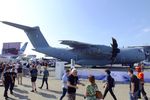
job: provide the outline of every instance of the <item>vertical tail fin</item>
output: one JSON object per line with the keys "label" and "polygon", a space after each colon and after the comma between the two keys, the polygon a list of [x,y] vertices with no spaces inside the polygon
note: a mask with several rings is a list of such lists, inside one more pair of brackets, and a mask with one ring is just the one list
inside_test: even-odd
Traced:
{"label": "vertical tail fin", "polygon": [[24,42],[26,43],[20,48],[19,54],[23,54],[27,46],[28,42]]}
{"label": "vertical tail fin", "polygon": [[23,25],[18,24],[5,21],[1,21],[2,23],[18,28],[24,30],[24,31],[27,35],[32,44],[35,49],[49,47],[49,45],[41,32],[38,26],[36,27],[31,27]]}

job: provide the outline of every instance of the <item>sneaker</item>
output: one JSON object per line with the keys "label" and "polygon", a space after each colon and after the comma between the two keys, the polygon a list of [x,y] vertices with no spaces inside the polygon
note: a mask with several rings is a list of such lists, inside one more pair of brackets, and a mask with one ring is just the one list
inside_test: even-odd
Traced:
{"label": "sneaker", "polygon": [[13,95],[13,91],[9,91],[11,92],[9,93]]}
{"label": "sneaker", "polygon": [[4,95],[4,96],[6,99],[9,98],[7,95]]}
{"label": "sneaker", "polygon": [[34,92],[34,90],[31,90],[31,92]]}
{"label": "sneaker", "polygon": [[143,98],[146,100],[148,100],[148,97],[146,96]]}
{"label": "sneaker", "polygon": [[141,99],[141,96],[139,96],[138,99]]}

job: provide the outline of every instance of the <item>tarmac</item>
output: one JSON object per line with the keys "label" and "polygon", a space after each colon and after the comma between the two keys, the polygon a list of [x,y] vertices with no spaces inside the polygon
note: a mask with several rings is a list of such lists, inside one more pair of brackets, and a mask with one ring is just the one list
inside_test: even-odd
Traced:
{"label": "tarmac", "polygon": [[[37,83],[37,92],[31,92],[32,89],[31,84],[30,76],[24,77],[23,78],[23,83],[22,85],[18,85],[16,80],[15,84],[16,84],[14,88],[14,93],[12,96],[8,90],[8,96],[11,97],[7,100],[59,100],[60,97],[62,93],[62,89],[61,84],[62,86],[61,80],[56,79],[54,72],[55,71],[50,71],[50,74],[48,82],[49,86],[49,87],[48,91],[46,88],[46,84],[45,83],[42,89],[39,89],[39,88],[42,82],[42,76],[38,76],[38,78],[36,82]],[[129,84],[123,84],[119,83],[115,85],[114,92],[118,100],[129,100]],[[89,83],[87,79],[80,79],[81,82],[85,84],[85,86],[80,86],[79,84],[79,88],[77,90],[76,100],[84,100],[84,96],[83,96],[85,92],[86,87]],[[103,93],[104,92],[103,85],[104,83],[100,80],[96,80],[96,82],[100,91]],[[145,90],[147,93],[148,98],[150,99],[150,83],[145,83]],[[2,85],[0,88],[0,100],[5,100],[5,98],[3,96],[4,91],[4,87]],[[104,100],[113,100],[113,99],[110,94],[109,92]],[[67,96],[65,96],[63,100],[67,100]],[[138,99],[141,100],[143,99]]]}

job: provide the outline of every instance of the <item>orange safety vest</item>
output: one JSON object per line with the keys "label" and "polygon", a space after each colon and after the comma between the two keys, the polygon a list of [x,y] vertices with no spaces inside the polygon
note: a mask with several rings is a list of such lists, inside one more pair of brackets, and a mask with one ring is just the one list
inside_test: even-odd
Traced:
{"label": "orange safety vest", "polygon": [[141,81],[145,82],[144,81],[144,73],[143,72],[139,72],[138,71],[137,76],[140,80]]}

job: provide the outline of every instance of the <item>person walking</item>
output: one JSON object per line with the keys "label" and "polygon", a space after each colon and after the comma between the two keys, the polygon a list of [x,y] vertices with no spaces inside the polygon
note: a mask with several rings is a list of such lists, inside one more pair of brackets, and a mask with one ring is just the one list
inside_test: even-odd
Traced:
{"label": "person walking", "polygon": [[140,90],[138,96],[138,98],[141,98],[141,92],[145,100],[148,100],[148,98],[145,91],[144,86],[144,74],[142,70],[142,67],[141,66],[143,65],[135,67],[135,69],[137,72],[137,77],[140,81]]}
{"label": "person walking", "polygon": [[48,82],[49,73],[47,69],[47,66],[44,67],[43,76],[42,83],[41,87],[38,88],[42,89],[44,82],[46,83],[46,89],[48,89],[48,84],[47,80]]}
{"label": "person walking", "polygon": [[15,66],[12,66],[11,73],[10,71],[12,82],[11,80],[10,87],[10,94],[13,94],[13,91],[15,83],[16,74],[15,70]]}
{"label": "person walking", "polygon": [[70,71],[68,68],[65,73],[62,77],[62,89],[63,91],[61,96],[60,99],[61,100],[63,99],[67,92],[67,84],[68,78]]}
{"label": "person walking", "polygon": [[30,72],[31,76],[32,88],[31,92],[35,92],[36,90],[36,84],[37,76],[38,72],[36,68],[36,65],[32,65],[32,68]]}
{"label": "person walking", "polygon": [[21,63],[18,63],[17,66],[18,67],[17,70],[17,74],[18,84],[21,84],[22,86],[22,83],[23,71]]}
{"label": "person walking", "polygon": [[4,91],[4,95],[5,99],[9,98],[8,95],[8,93],[7,93],[11,83],[12,79],[10,71],[10,69],[11,68],[7,67],[6,66],[5,71],[3,75],[3,81],[5,90]]}
{"label": "person walking", "polygon": [[130,90],[129,95],[130,93],[130,100],[138,100],[138,96],[140,84],[140,82],[136,75],[133,74],[133,70],[129,69],[128,72],[129,77],[130,75]]}
{"label": "person walking", "polygon": [[68,92],[67,90],[68,96],[68,100],[76,100],[76,89],[78,89],[77,83],[78,84],[82,84],[80,85],[84,86],[84,84],[79,82],[78,78],[77,71],[74,67],[71,71],[70,76],[69,74],[67,84],[68,88]]}
{"label": "person walking", "polygon": [[[102,100],[102,94],[99,90],[97,84],[95,82],[95,77],[92,75],[91,74],[88,78],[90,83],[86,88],[86,91],[85,96],[86,100],[97,100],[101,99]],[[97,94],[96,96],[97,92],[101,93],[99,94],[99,98],[97,98]]]}
{"label": "person walking", "polygon": [[115,84],[114,78],[112,78],[111,74],[110,76],[111,72],[108,68],[106,71],[105,69],[105,71],[107,75],[106,83],[104,84],[103,88],[105,88],[104,95],[103,94],[103,99],[104,99],[108,92],[109,91],[112,96],[114,100],[118,100],[117,99],[114,93],[112,88],[114,88]]}

